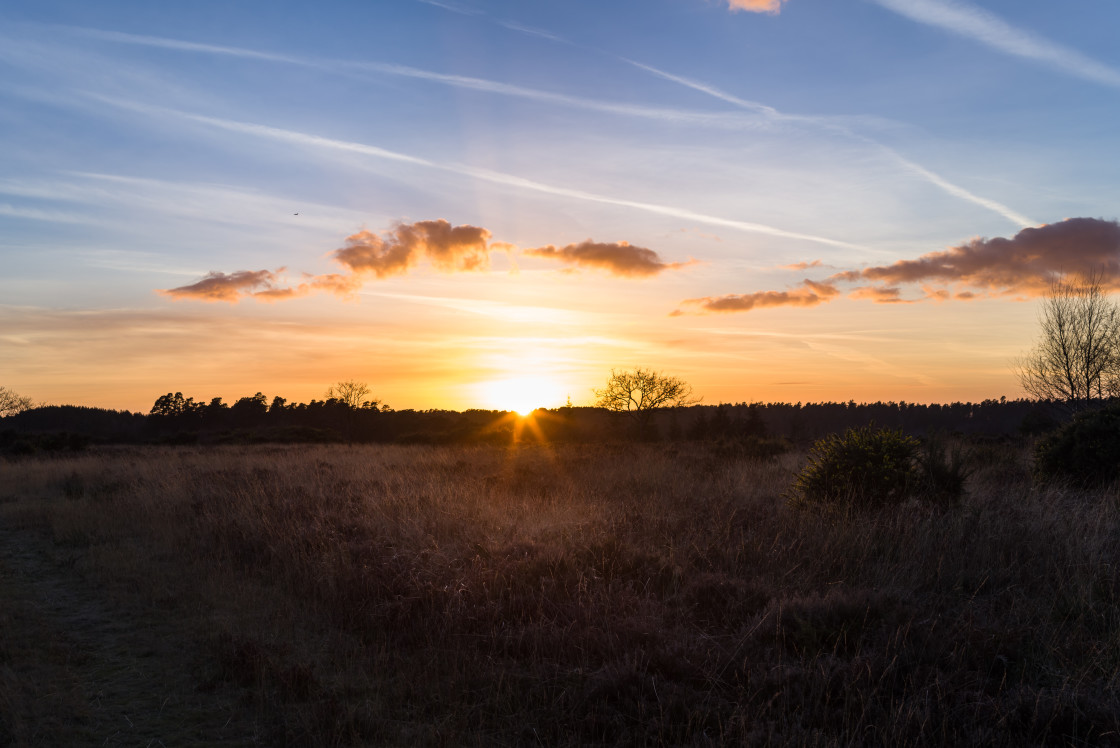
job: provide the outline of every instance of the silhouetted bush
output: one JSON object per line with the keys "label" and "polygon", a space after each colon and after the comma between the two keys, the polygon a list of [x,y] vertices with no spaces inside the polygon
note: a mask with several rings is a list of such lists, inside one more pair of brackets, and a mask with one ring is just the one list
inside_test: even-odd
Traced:
{"label": "silhouetted bush", "polygon": [[19,456],[46,453],[68,453],[81,451],[88,447],[92,441],[90,437],[84,434],[68,432],[61,432],[34,434],[18,434],[13,431],[5,431],[0,436],[0,453],[10,456]]}
{"label": "silhouetted bush", "polygon": [[1072,421],[1040,442],[1035,451],[1035,476],[1044,481],[1061,480],[1080,487],[1102,486],[1120,479],[1120,403],[1113,403],[1102,409],[1083,412],[1074,417]]}
{"label": "silhouetted bush", "polygon": [[918,462],[919,488],[923,498],[946,504],[956,504],[963,498],[967,481],[972,472],[964,450],[958,445],[949,448],[940,437],[931,437],[924,442]]}
{"label": "silhouetted bush", "polygon": [[858,506],[871,507],[898,503],[906,499],[917,486],[919,477],[917,469],[919,441],[898,431],[869,427],[848,429],[844,434],[832,434],[814,444],[809,454],[809,462],[796,477],[791,494],[794,503],[847,503]]}

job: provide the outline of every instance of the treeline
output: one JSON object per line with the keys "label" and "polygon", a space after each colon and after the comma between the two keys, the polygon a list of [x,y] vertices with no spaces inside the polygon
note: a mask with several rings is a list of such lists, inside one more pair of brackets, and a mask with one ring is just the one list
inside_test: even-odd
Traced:
{"label": "treeline", "polygon": [[849,403],[748,403],[692,406],[659,410],[646,422],[598,407],[566,407],[537,411],[528,420],[504,411],[393,410],[373,400],[354,405],[336,398],[294,404],[278,396],[269,400],[262,392],[227,405],[219,397],[203,404],[176,392],[159,397],[148,414],[72,406],[38,406],[0,419],[0,451],[11,453],[78,449],[90,443],[147,443],[200,444],[282,442],[365,442],[419,444],[507,444],[513,442],[598,442],[638,440],[700,440],[759,445],[762,439],[805,443],[848,428],[869,425],[898,429],[919,436],[936,433],[1002,437],[1042,434],[1059,424],[1059,410],[1048,403],[1028,400],[986,400],[980,403],[922,404],[901,402]]}

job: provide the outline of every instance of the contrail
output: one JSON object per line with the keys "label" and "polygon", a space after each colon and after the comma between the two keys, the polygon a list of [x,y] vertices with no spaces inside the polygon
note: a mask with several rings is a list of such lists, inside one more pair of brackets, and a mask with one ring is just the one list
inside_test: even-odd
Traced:
{"label": "contrail", "polygon": [[341,140],[265,125],[224,119],[116,99],[88,93],[91,98],[116,107],[158,115],[168,115],[225,130],[273,140],[318,148],[357,153],[379,159],[394,161],[474,178],[479,180],[572,199],[630,208],[654,214],[777,237],[807,241],[830,246],[866,251],[866,247],[836,239],[782,229],[764,224],[724,218],[677,207],[613,197],[575,189],[550,185],[514,175],[455,163],[441,163],[367,144]]}
{"label": "contrail", "polygon": [[1120,89],[1120,70],[1092,59],[1076,50],[1065,47],[1023,29],[1015,27],[989,11],[959,1],[911,0],[871,0],[882,7],[917,22],[937,27],[970,38],[999,51],[1045,64],[1081,78]]}
{"label": "contrail", "polygon": [[1022,227],[1036,226],[1038,223],[996,201],[977,195],[906,158],[893,149],[867,136],[855,132],[831,118],[805,115],[790,115],[768,106],[738,97],[704,83],[670,73],[648,65],[625,58],[618,58],[636,67],[657,76],[762,115],[776,121],[785,121],[809,124],[836,132],[877,148],[905,169],[934,185],[951,195],[992,211]]}
{"label": "contrail", "polygon": [[232,57],[311,68],[334,74],[357,73],[374,73],[439,83],[444,85],[612,114],[676,123],[688,123],[742,130],[750,121],[720,112],[702,112],[617,103],[556,93],[475,77],[442,73],[398,64],[334,59],[299,57],[228,46],[185,41],[167,38],[74,27],[61,27],[90,38],[117,43]]}
{"label": "contrail", "polygon": [[[440,73],[396,64],[303,58],[234,47],[184,41],[167,38],[82,28],[65,27],[89,37],[113,42],[228,56],[309,67],[335,73],[340,68],[358,71],[365,71],[429,81],[457,87],[618,115],[663,121],[740,129],[749,122],[719,114],[614,103],[555,93],[474,77]],[[1033,226],[1037,223],[1001,203],[979,196],[902,156],[896,151],[868,137],[858,134],[831,117],[787,114],[767,105],[735,96],[708,84],[681,76],[626,58],[617,58],[648,73],[693,89],[776,122],[802,123],[833,131],[876,147],[906,170],[922,178],[951,195],[997,213],[1020,227]],[[887,5],[895,0],[872,0]],[[523,30],[515,25],[507,27]]]}

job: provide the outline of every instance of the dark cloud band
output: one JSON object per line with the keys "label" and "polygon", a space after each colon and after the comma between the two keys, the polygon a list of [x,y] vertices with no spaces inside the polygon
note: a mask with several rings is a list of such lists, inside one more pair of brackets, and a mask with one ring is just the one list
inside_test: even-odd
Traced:
{"label": "dark cloud band", "polygon": [[[879,303],[910,303],[924,301],[966,300],[994,296],[1034,297],[1045,294],[1057,278],[1098,277],[1110,290],[1120,290],[1120,225],[1115,221],[1081,217],[1024,229],[1012,237],[976,238],[957,246],[890,264],[840,272],[820,281],[805,280],[798,289],[780,291],[768,291],[684,300],[681,305],[693,305],[706,312],[735,312],[775,306],[815,306],[841,296],[840,284],[861,284],[847,291],[850,298],[870,300]],[[908,298],[903,295],[906,286],[918,286],[921,294]],[[812,265],[795,265],[799,269]]]}

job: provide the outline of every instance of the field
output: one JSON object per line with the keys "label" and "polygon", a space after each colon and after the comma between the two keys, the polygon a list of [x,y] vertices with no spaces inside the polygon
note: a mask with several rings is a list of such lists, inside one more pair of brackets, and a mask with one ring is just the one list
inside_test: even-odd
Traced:
{"label": "field", "polygon": [[703,745],[1120,745],[1120,501],[1115,489],[1090,493],[1032,485],[1027,449],[1019,444],[973,445],[968,494],[960,506],[905,505],[861,514],[796,508],[784,498],[805,453],[755,461],[726,447],[696,443],[490,447],[358,446],[100,447],[69,457],[26,458],[0,463],[0,742],[25,745]]}

